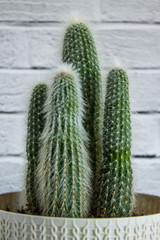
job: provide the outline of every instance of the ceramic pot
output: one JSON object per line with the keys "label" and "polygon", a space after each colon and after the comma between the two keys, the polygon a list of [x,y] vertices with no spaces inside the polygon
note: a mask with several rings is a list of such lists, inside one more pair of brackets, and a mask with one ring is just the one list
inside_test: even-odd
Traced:
{"label": "ceramic pot", "polygon": [[22,208],[21,200],[22,198],[22,192],[16,192],[14,193],[9,193],[0,195],[0,240],[82,240],[151,240],[160,240],[160,197],[142,194],[136,194],[135,198],[136,200],[136,205],[135,212],[141,216],[136,216],[124,218],[92,218],[88,219],[70,218],[59,218],[22,214],[16,212]]}

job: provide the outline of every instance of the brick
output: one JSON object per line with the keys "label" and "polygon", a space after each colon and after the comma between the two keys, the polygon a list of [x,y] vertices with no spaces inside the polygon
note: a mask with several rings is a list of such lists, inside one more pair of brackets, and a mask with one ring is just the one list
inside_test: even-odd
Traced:
{"label": "brick", "polygon": [[[151,115],[139,114],[135,115],[135,113],[132,118],[132,130],[133,134],[132,153],[133,155],[146,156],[151,155],[160,156],[160,136],[159,132],[160,120],[160,116],[155,114]],[[20,114],[1,114],[0,117],[0,155],[25,154],[25,140],[26,122],[27,116]]]}
{"label": "brick", "polygon": [[[32,88],[40,79],[45,82],[47,82],[48,77],[51,73],[47,70],[0,70],[0,81],[1,85],[0,92],[0,112],[19,112],[26,111],[27,107],[27,103],[29,100],[30,93]],[[160,70],[128,70],[129,77],[130,81],[131,97],[131,107],[132,111],[140,111],[144,112],[151,111],[149,112],[156,111],[160,111],[160,100],[159,96],[160,90]]]}
{"label": "brick", "polygon": [[123,66],[127,68],[160,68],[160,47],[158,39],[160,39],[159,25],[155,25],[151,26],[147,25],[119,24],[111,24],[105,25],[98,25],[97,29],[97,33],[99,40],[100,47],[103,54],[103,67],[112,67],[114,64],[116,58]]}
{"label": "brick", "polygon": [[[122,64],[128,68],[156,68],[160,67],[160,47],[158,39],[160,39],[160,34],[158,26],[135,26],[130,24],[126,26],[126,25],[113,24],[105,25],[97,24],[95,32],[98,40],[100,47],[100,55],[102,59],[102,67],[108,68],[113,66],[115,58],[119,59]],[[31,37],[30,46],[30,59],[32,67],[51,67],[56,65],[60,58],[60,50],[63,35],[59,33],[61,32],[61,27],[52,29],[52,28],[45,29],[41,28],[34,28],[30,33]]]}
{"label": "brick", "polygon": [[134,184],[135,192],[146,193],[146,194],[159,195],[160,197],[160,190],[159,186],[160,178],[160,158],[155,159],[153,158],[146,159],[142,158],[137,158],[139,159],[134,158],[136,159],[133,159],[134,178]]}
{"label": "brick", "polygon": [[0,110],[2,113],[11,112],[19,112],[23,111],[25,107],[25,103],[22,95],[18,95],[18,94],[16,95],[0,95]]}
{"label": "brick", "polygon": [[[160,195],[159,183],[160,179],[160,174],[159,176],[160,168],[160,158],[134,158],[133,157],[132,162],[134,173],[134,188],[135,192],[150,194],[156,195]],[[1,167],[0,170],[0,193],[10,192],[15,191],[19,191],[23,189],[24,185],[24,169],[25,163],[23,158],[17,157],[1,157],[0,160]]]}
{"label": "brick", "polygon": [[160,125],[160,115],[153,114],[149,115],[141,114],[134,114],[132,118],[132,130],[133,136],[132,153],[135,155],[144,155],[142,156],[151,155],[160,156],[160,133],[159,129]]}
{"label": "brick", "polygon": [[159,98],[160,90],[160,71],[158,70],[146,70],[148,71],[142,70],[139,71],[135,70],[131,70],[133,71],[128,71],[129,75],[130,83],[130,87],[131,109],[134,111],[148,112],[147,111],[151,112],[156,111],[154,112],[160,111],[160,96]]}
{"label": "brick", "polygon": [[159,22],[160,20],[160,14],[159,7],[160,9],[160,4],[159,0],[155,0],[149,1],[151,0],[146,0],[145,2],[142,0],[133,0],[127,1],[123,0],[115,1],[106,0],[102,0],[101,2],[102,20],[104,21],[108,21],[119,22],[117,21],[126,22]]}
{"label": "brick", "polygon": [[25,150],[25,124],[26,120],[24,115],[1,114],[0,117],[0,155],[15,155],[24,154]]}
{"label": "brick", "polygon": [[36,84],[36,82],[42,81],[46,81],[46,77],[48,80],[49,74],[50,76],[50,71],[46,70],[0,70],[0,83],[1,81],[0,96],[1,94],[12,95],[21,94],[25,92],[26,91],[30,91],[30,88]]}
{"label": "brick", "polygon": [[24,177],[25,179],[24,170],[24,161],[22,158],[18,157],[7,157],[3,158],[0,158],[0,162],[1,166],[0,171],[0,193],[4,193],[17,191],[21,191],[24,187]]}
{"label": "brick", "polygon": [[34,67],[39,68],[37,67],[46,68],[52,68],[52,67],[57,65],[61,59],[61,55],[60,57],[61,51],[60,46],[62,45],[62,41],[63,41],[60,37],[62,34],[60,34],[60,29],[63,28],[62,26],[58,28],[37,28],[31,29],[30,34],[30,63],[31,67]]}
{"label": "brick", "polygon": [[20,70],[22,71],[16,70],[9,70],[11,71],[5,70],[1,70],[0,73],[0,81],[1,85],[0,92],[0,112],[20,112],[25,111],[27,110],[30,97],[32,89],[39,81],[46,82],[47,82],[48,75],[48,71],[40,70],[42,71],[32,70]]}
{"label": "brick", "polygon": [[[60,33],[64,26],[60,25],[54,27],[6,27],[0,28],[0,38],[1,42],[0,51],[0,68],[33,68],[37,67],[44,68],[49,68],[57,65],[61,58],[60,52],[61,52],[62,35]],[[103,67],[113,67],[114,58],[118,58],[123,64],[125,66],[129,68],[160,68],[160,47],[158,39],[160,38],[159,25],[150,26],[144,25],[143,26],[128,24],[127,25],[121,24],[109,24],[105,26],[102,24],[97,24],[97,34],[102,51]]]}
{"label": "brick", "polygon": [[14,1],[6,0],[0,2],[0,20],[3,21],[59,21],[64,20],[69,17],[71,12],[77,11],[83,14],[83,16],[87,15],[88,16],[89,14],[90,19],[96,21],[100,20],[100,5],[98,0],[93,0],[95,1],[90,0],[86,1],[84,0],[78,1],[80,0],[66,0],[68,1],[63,0],[59,1],[60,0],[44,0],[46,1],[41,0],[37,0],[31,1],[32,0],[22,1],[16,0]]}
{"label": "brick", "polygon": [[28,63],[29,55],[28,57],[29,52],[28,35],[27,31],[22,28],[21,28],[1,27],[0,30],[0,68],[25,68],[29,67],[29,61]]}

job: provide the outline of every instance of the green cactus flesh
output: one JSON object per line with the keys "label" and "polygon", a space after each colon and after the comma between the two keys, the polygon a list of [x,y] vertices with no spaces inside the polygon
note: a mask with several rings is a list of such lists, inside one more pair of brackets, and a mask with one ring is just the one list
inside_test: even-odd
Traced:
{"label": "green cactus flesh", "polygon": [[86,25],[82,23],[76,23],[68,27],[65,34],[63,46],[63,61],[72,64],[76,68],[80,75],[84,100],[85,100],[85,110],[84,127],[88,134],[90,141],[89,147],[88,148],[91,160],[92,160],[93,180],[92,178],[94,193],[94,200],[96,200],[96,179],[98,179],[98,167],[102,159],[102,151],[103,147],[102,140],[103,111],[102,90],[102,84],[100,70],[97,53],[93,37],[90,31]]}
{"label": "green cactus flesh", "polygon": [[102,166],[100,171],[101,175],[100,179],[99,202],[98,206],[97,213],[102,216],[113,217],[125,217],[130,215],[132,208],[132,181],[131,152],[131,121],[130,114],[129,91],[129,84],[128,77],[126,73],[123,69],[117,68],[113,68],[109,73],[107,80],[107,90],[105,102],[103,136],[104,157]]}
{"label": "green cactus flesh", "polygon": [[43,209],[43,214],[58,217],[83,217],[87,215],[89,210],[89,201],[90,171],[87,152],[85,148],[86,134],[82,126],[82,98],[80,92],[78,80],[71,72],[60,71],[55,77],[45,106],[46,116],[46,124],[42,136],[42,145],[40,153],[40,163],[38,167],[37,173],[39,180],[39,192],[41,208]]}
{"label": "green cactus flesh", "polygon": [[39,142],[39,138],[42,132],[44,125],[44,116],[43,109],[44,103],[46,99],[47,87],[45,84],[38,84],[33,90],[32,95],[30,101],[28,116],[27,137],[26,147],[27,163],[26,185],[26,198],[28,206],[28,207],[32,212],[37,211],[38,211],[38,208],[36,196],[36,178],[35,171],[37,167],[38,162]]}

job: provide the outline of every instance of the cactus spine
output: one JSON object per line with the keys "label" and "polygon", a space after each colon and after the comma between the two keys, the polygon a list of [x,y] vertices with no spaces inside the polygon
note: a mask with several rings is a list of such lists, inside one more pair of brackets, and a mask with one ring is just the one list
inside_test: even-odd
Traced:
{"label": "cactus spine", "polygon": [[37,171],[37,174],[39,178],[39,194],[40,204],[44,214],[46,215],[58,217],[83,217],[87,215],[89,210],[89,204],[90,172],[88,156],[85,147],[84,139],[87,139],[85,131],[82,125],[82,118],[83,104],[79,82],[78,78],[74,71],[69,66],[63,65],[56,74],[47,99],[45,107],[46,117],[46,124],[41,138],[42,140],[42,144],[40,152],[40,160]]}
{"label": "cactus spine", "polygon": [[[93,177],[92,181],[94,186],[92,186],[95,191],[93,194],[94,196],[94,200],[96,200],[96,192],[97,194],[96,185],[96,179],[98,179],[98,168],[102,159],[102,147],[103,149],[102,139],[103,112],[102,89],[102,85],[100,69],[98,59],[97,53],[93,37],[90,31],[86,25],[80,22],[78,23],[74,23],[68,27],[64,37],[63,50],[63,61],[72,64],[76,68],[80,75],[81,79],[82,89],[85,102],[85,112],[84,127],[88,134],[90,140],[89,149],[89,153],[92,161]],[[95,205],[93,202],[93,206]]]}
{"label": "cactus spine", "polygon": [[117,68],[113,68],[109,73],[107,80],[107,90],[105,102],[103,136],[104,157],[103,162],[101,169],[100,185],[99,204],[98,209],[98,214],[109,217],[125,217],[130,215],[132,207],[132,179],[131,154],[131,125],[130,114],[129,91],[129,85],[128,78],[126,73],[123,69]]}
{"label": "cactus spine", "polygon": [[37,166],[38,162],[39,142],[39,138],[42,132],[44,125],[44,121],[43,106],[46,99],[47,87],[45,84],[37,84],[33,90],[32,95],[30,101],[28,116],[27,138],[26,146],[27,162],[26,186],[26,198],[28,206],[28,208],[32,210],[33,212],[39,210],[37,209],[36,188],[36,177],[35,173]]}

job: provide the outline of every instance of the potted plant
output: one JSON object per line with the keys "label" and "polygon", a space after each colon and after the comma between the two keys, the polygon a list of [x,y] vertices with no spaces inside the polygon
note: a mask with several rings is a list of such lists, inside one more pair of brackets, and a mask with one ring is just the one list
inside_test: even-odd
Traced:
{"label": "potted plant", "polygon": [[0,195],[0,239],[49,239],[109,239],[127,239],[160,239],[160,197],[133,193],[133,176],[131,162],[131,125],[129,95],[129,83],[126,71],[118,67],[112,68],[107,77],[107,87],[104,101],[103,96],[102,81],[97,53],[93,37],[88,27],[80,21],[71,24],[66,31],[63,42],[62,63],[55,71],[49,86],[45,83],[37,84],[33,90],[29,106],[28,117],[26,150],[27,156],[26,181],[25,192]]}

